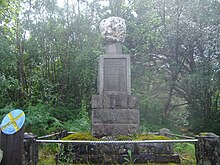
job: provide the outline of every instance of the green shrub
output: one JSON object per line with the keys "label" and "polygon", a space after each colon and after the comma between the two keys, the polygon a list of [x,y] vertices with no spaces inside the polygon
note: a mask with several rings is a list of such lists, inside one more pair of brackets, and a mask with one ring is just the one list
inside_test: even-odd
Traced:
{"label": "green shrub", "polygon": [[11,106],[7,106],[1,109],[0,110],[0,119],[2,122],[2,120],[5,116],[6,115],[11,111],[13,110]]}
{"label": "green shrub", "polygon": [[86,132],[90,131],[90,121],[86,120],[88,119],[82,118],[80,119],[72,119],[65,122],[63,122],[63,128],[69,131],[78,132]]}
{"label": "green shrub", "polygon": [[35,106],[29,106],[26,111],[25,109],[26,119],[26,131],[29,131],[39,136],[40,135],[44,135],[54,131],[58,129],[62,129],[63,127],[61,121],[52,116],[51,113],[51,111],[55,110],[49,106],[48,106],[40,103]]}

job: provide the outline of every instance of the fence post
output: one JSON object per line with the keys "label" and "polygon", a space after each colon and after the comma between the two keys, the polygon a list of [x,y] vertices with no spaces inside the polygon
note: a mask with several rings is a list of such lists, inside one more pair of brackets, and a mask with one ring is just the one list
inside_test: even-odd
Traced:
{"label": "fence post", "polygon": [[220,163],[220,136],[218,136],[212,133],[202,133],[201,136],[198,137],[198,141],[195,146],[196,148],[196,155],[197,165],[219,165]]}
{"label": "fence post", "polygon": [[36,143],[37,136],[31,133],[25,133],[24,136],[24,151],[25,165],[36,165],[38,160],[38,147]]}
{"label": "fence post", "polygon": [[0,145],[1,145],[0,147],[3,152],[3,158],[1,164],[2,165],[22,165],[23,149],[23,143],[24,129],[24,125],[19,131],[13,134],[9,135],[7,135],[2,132],[1,131]]}
{"label": "fence post", "polygon": [[3,157],[3,151],[1,149],[1,130],[0,133],[0,165]]}

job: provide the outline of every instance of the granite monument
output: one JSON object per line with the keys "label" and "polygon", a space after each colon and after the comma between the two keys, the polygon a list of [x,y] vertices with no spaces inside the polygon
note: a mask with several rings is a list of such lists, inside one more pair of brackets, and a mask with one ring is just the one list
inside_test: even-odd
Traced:
{"label": "granite monument", "polygon": [[126,135],[138,132],[139,126],[139,118],[138,101],[137,97],[131,94],[131,80],[130,59],[130,55],[122,54],[122,43],[124,42],[126,34],[126,27],[125,20],[119,17],[110,17],[110,18],[102,20],[100,24],[100,29],[102,37],[103,37],[106,49],[106,54],[99,57],[98,89],[99,95],[93,95],[92,100],[92,134],[98,137],[112,135]]}

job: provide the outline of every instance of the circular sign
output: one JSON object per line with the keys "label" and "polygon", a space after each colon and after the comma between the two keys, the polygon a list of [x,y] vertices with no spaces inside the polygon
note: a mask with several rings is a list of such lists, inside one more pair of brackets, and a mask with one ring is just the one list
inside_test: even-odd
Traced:
{"label": "circular sign", "polygon": [[14,110],[7,114],[3,119],[1,125],[1,129],[3,133],[8,134],[13,134],[17,132],[17,131],[21,129],[24,124],[25,120],[25,115],[23,111],[19,109],[15,109],[17,110]]}

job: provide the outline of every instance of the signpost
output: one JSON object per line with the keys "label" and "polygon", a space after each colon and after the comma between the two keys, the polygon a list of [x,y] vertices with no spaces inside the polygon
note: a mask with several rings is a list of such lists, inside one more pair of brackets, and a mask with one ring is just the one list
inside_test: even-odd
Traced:
{"label": "signpost", "polygon": [[7,114],[3,119],[1,125],[1,135],[0,142],[1,146],[0,147],[3,152],[3,158],[1,164],[2,165],[22,165],[23,149],[23,145],[24,127],[23,127],[25,120],[25,115],[23,111],[19,109],[16,109]]}

